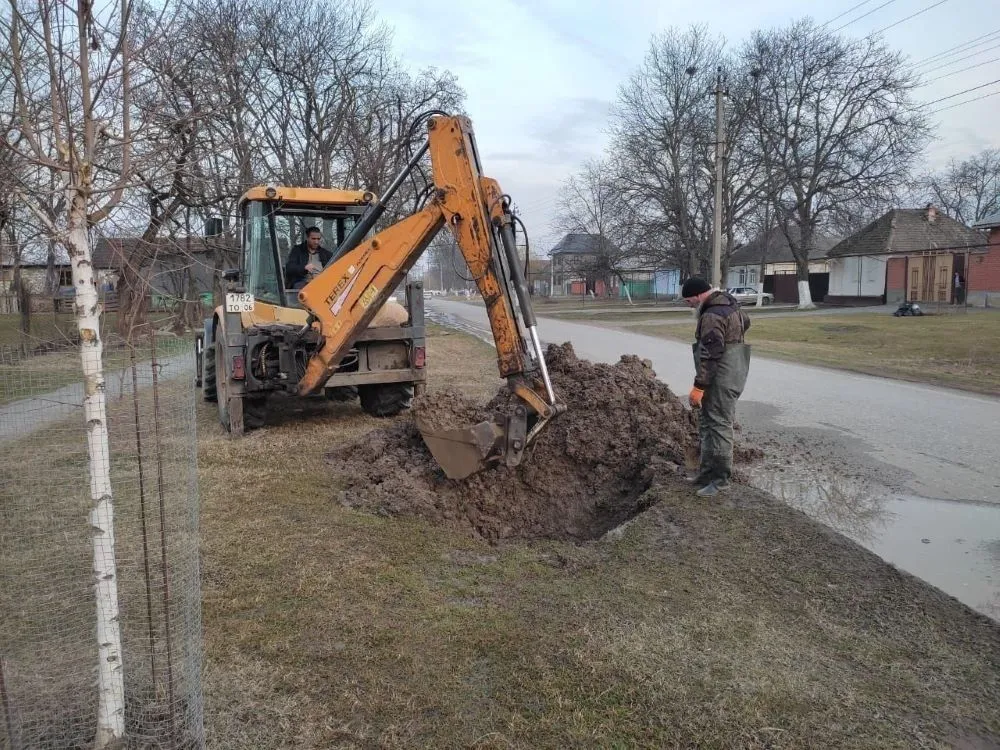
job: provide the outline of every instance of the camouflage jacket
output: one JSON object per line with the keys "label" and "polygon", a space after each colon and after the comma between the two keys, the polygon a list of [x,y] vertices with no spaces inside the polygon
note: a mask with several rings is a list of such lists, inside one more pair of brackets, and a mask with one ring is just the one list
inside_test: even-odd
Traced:
{"label": "camouflage jacket", "polygon": [[750,320],[736,299],[727,292],[718,289],[703,302],[698,311],[696,338],[698,351],[696,373],[694,384],[697,388],[706,389],[712,382],[727,344],[744,342],[745,332],[750,328]]}

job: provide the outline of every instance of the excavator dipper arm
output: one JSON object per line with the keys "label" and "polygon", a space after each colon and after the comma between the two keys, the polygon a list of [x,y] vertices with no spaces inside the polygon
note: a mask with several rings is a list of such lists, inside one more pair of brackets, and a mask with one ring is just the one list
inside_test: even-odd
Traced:
{"label": "excavator dipper arm", "polygon": [[[310,359],[298,390],[302,396],[320,389],[377,312],[443,226],[449,226],[485,303],[497,351],[498,367],[515,397],[508,414],[473,426],[442,429],[430,425],[418,415],[417,425],[434,457],[451,478],[461,478],[498,463],[518,464],[526,447],[550,419],[565,409],[555,398],[536,331],[536,325],[514,245],[509,202],[493,179],[482,177],[471,123],[464,117],[437,116],[428,121],[428,142],[432,168],[433,192],[425,208],[352,247],[341,247],[326,268],[300,291],[299,300],[318,323],[322,339],[321,347]],[[529,334],[525,340],[516,310]],[[509,290],[513,285],[518,307]]]}

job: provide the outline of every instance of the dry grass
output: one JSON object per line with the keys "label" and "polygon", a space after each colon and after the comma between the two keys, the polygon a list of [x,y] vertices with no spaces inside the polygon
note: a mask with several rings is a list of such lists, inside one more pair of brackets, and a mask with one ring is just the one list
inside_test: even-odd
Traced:
{"label": "dry grass", "polygon": [[[798,362],[1000,395],[1000,315],[992,311],[982,311],[965,314],[930,315],[914,318],[896,318],[887,313],[795,316],[765,319],[750,310],[753,323],[747,338],[757,353]],[[672,326],[630,326],[629,331],[690,341],[694,325],[693,321]]]}
{"label": "dry grass", "polygon": [[[863,550],[760,494],[740,491],[726,504],[697,503],[686,488],[658,487],[659,504],[611,538],[582,545],[548,542],[494,546],[417,521],[366,515],[337,505],[338,469],[324,459],[331,448],[386,423],[362,415],[356,404],[275,404],[266,428],[235,442],[222,434],[210,404],[199,409],[207,733],[212,748],[449,747],[936,747],[1000,735],[1000,627],[949,598],[894,570]],[[482,399],[496,390],[495,352],[475,339],[434,329],[428,340],[431,388],[454,386]]]}
{"label": "dry grass", "polygon": [[[76,320],[71,312],[32,312],[30,319],[30,331],[26,337],[20,330],[20,315],[0,314],[0,347],[25,345],[29,349],[52,342],[64,344],[77,340]],[[118,315],[115,311],[102,314],[102,329],[106,338],[116,330]],[[170,313],[158,312],[150,312],[149,321],[161,323],[171,318]]]}
{"label": "dry grass", "polygon": [[[69,404],[44,413],[53,419],[43,421],[28,411],[20,424],[6,424],[18,434],[0,445],[0,649],[4,655],[6,688],[24,723],[12,747],[87,747],[94,732],[96,653],[91,532],[88,515],[91,508],[86,432],[81,409]],[[130,376],[125,389],[108,398],[107,409],[114,503],[119,597],[129,710],[128,727],[137,741],[142,735],[165,739],[170,725],[165,709],[169,694],[164,687],[167,655],[162,626],[168,603],[172,613],[172,672],[177,727],[184,728],[183,709],[197,683],[191,657],[200,644],[191,634],[198,624],[198,554],[196,512],[193,408],[190,376],[161,379],[158,391],[159,410],[154,410],[149,363],[140,359],[137,398],[132,397]],[[151,665],[155,659],[159,671],[155,686],[161,689],[153,699]],[[160,567],[161,541],[166,545],[166,568]]]}
{"label": "dry grass", "polygon": [[[83,378],[79,346],[67,337],[55,337],[47,340],[32,340],[26,351],[19,345],[8,347],[0,342],[0,405],[54,391],[68,385],[79,384]],[[107,336],[107,323],[105,323],[105,350],[104,359],[106,380],[113,379],[128,364],[128,351],[122,340],[115,336]],[[157,337],[158,355],[162,358],[193,350],[193,338],[162,334]],[[151,351],[145,338],[136,343],[137,361],[142,362],[150,361]]]}

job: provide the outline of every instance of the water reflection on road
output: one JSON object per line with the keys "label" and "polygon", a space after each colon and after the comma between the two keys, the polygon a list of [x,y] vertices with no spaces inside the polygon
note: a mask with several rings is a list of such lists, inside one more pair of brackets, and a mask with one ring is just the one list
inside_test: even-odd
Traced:
{"label": "water reflection on road", "polygon": [[936,500],[892,492],[872,482],[843,477],[827,471],[785,465],[778,467],[765,463],[750,470],[749,479],[752,485],[771,494],[866,547],[887,561],[935,586],[988,616],[1000,621],[1000,504]]}

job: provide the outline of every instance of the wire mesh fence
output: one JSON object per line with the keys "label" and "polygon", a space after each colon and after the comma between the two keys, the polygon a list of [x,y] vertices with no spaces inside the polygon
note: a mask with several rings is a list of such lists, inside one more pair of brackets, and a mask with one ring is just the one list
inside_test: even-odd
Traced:
{"label": "wire mesh fence", "polygon": [[[125,734],[114,747],[187,749],[203,747],[197,477],[193,347],[185,339],[160,334],[131,345],[115,343],[104,350],[107,451],[101,451],[98,426],[85,420],[80,348],[67,341],[48,347],[0,346],[0,722],[0,750],[91,748],[100,745],[99,712],[108,710],[108,677],[120,688],[124,709],[117,713]],[[98,463],[109,469],[110,497],[92,468],[88,445],[93,446]],[[113,520],[113,535],[101,534],[96,519]],[[115,652],[115,630],[120,631],[120,652]]]}

